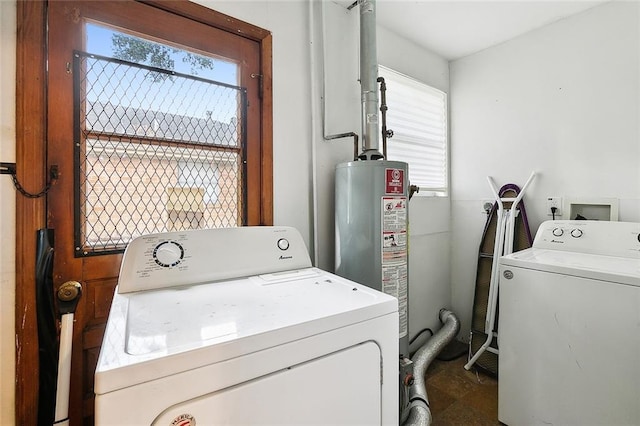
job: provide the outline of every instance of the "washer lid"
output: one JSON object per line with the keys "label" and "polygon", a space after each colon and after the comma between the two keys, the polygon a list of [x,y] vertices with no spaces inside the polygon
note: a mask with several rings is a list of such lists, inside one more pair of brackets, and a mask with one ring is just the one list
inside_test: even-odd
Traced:
{"label": "washer lid", "polygon": [[530,248],[500,258],[500,264],[506,266],[519,267],[592,279],[631,285],[640,287],[640,258],[631,258],[607,256],[584,253],[579,253],[545,249]]}
{"label": "washer lid", "polygon": [[115,294],[96,370],[95,393],[103,394],[125,387],[247,354],[367,320],[398,311],[396,298],[315,268],[307,268],[228,281],[124,294]]}

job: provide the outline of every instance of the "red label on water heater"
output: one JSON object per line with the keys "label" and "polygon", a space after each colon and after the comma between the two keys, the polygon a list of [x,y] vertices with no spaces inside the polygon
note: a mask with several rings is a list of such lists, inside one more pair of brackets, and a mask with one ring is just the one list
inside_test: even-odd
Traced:
{"label": "red label on water heater", "polygon": [[386,180],[385,189],[386,194],[404,194],[404,170],[400,169],[385,169]]}

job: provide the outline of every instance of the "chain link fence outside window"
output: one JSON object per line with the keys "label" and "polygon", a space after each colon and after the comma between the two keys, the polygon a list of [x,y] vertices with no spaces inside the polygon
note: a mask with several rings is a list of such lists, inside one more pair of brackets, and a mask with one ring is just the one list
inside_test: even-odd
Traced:
{"label": "chain link fence outside window", "polygon": [[241,226],[246,222],[246,192],[244,162],[245,137],[246,91],[242,88],[174,72],[76,51],[74,57],[74,102],[76,159],[75,238],[77,255],[105,254],[123,250],[131,239],[147,233],[193,229]]}

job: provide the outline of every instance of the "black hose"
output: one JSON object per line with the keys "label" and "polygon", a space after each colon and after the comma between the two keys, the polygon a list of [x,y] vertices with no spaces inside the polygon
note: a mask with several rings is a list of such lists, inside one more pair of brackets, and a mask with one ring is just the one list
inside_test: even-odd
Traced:
{"label": "black hose", "polygon": [[425,332],[429,332],[432,337],[434,333],[433,332],[430,328],[424,328],[419,332],[412,338],[410,339],[409,344],[412,344],[419,336]]}

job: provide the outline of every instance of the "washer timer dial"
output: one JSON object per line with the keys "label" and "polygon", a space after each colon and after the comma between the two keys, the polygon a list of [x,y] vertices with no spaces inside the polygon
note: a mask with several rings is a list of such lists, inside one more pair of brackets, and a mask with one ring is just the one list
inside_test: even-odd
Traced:
{"label": "washer timer dial", "polygon": [[153,251],[153,260],[159,265],[166,268],[170,268],[179,264],[182,260],[184,256],[184,249],[180,244],[174,241],[164,241],[156,246]]}

